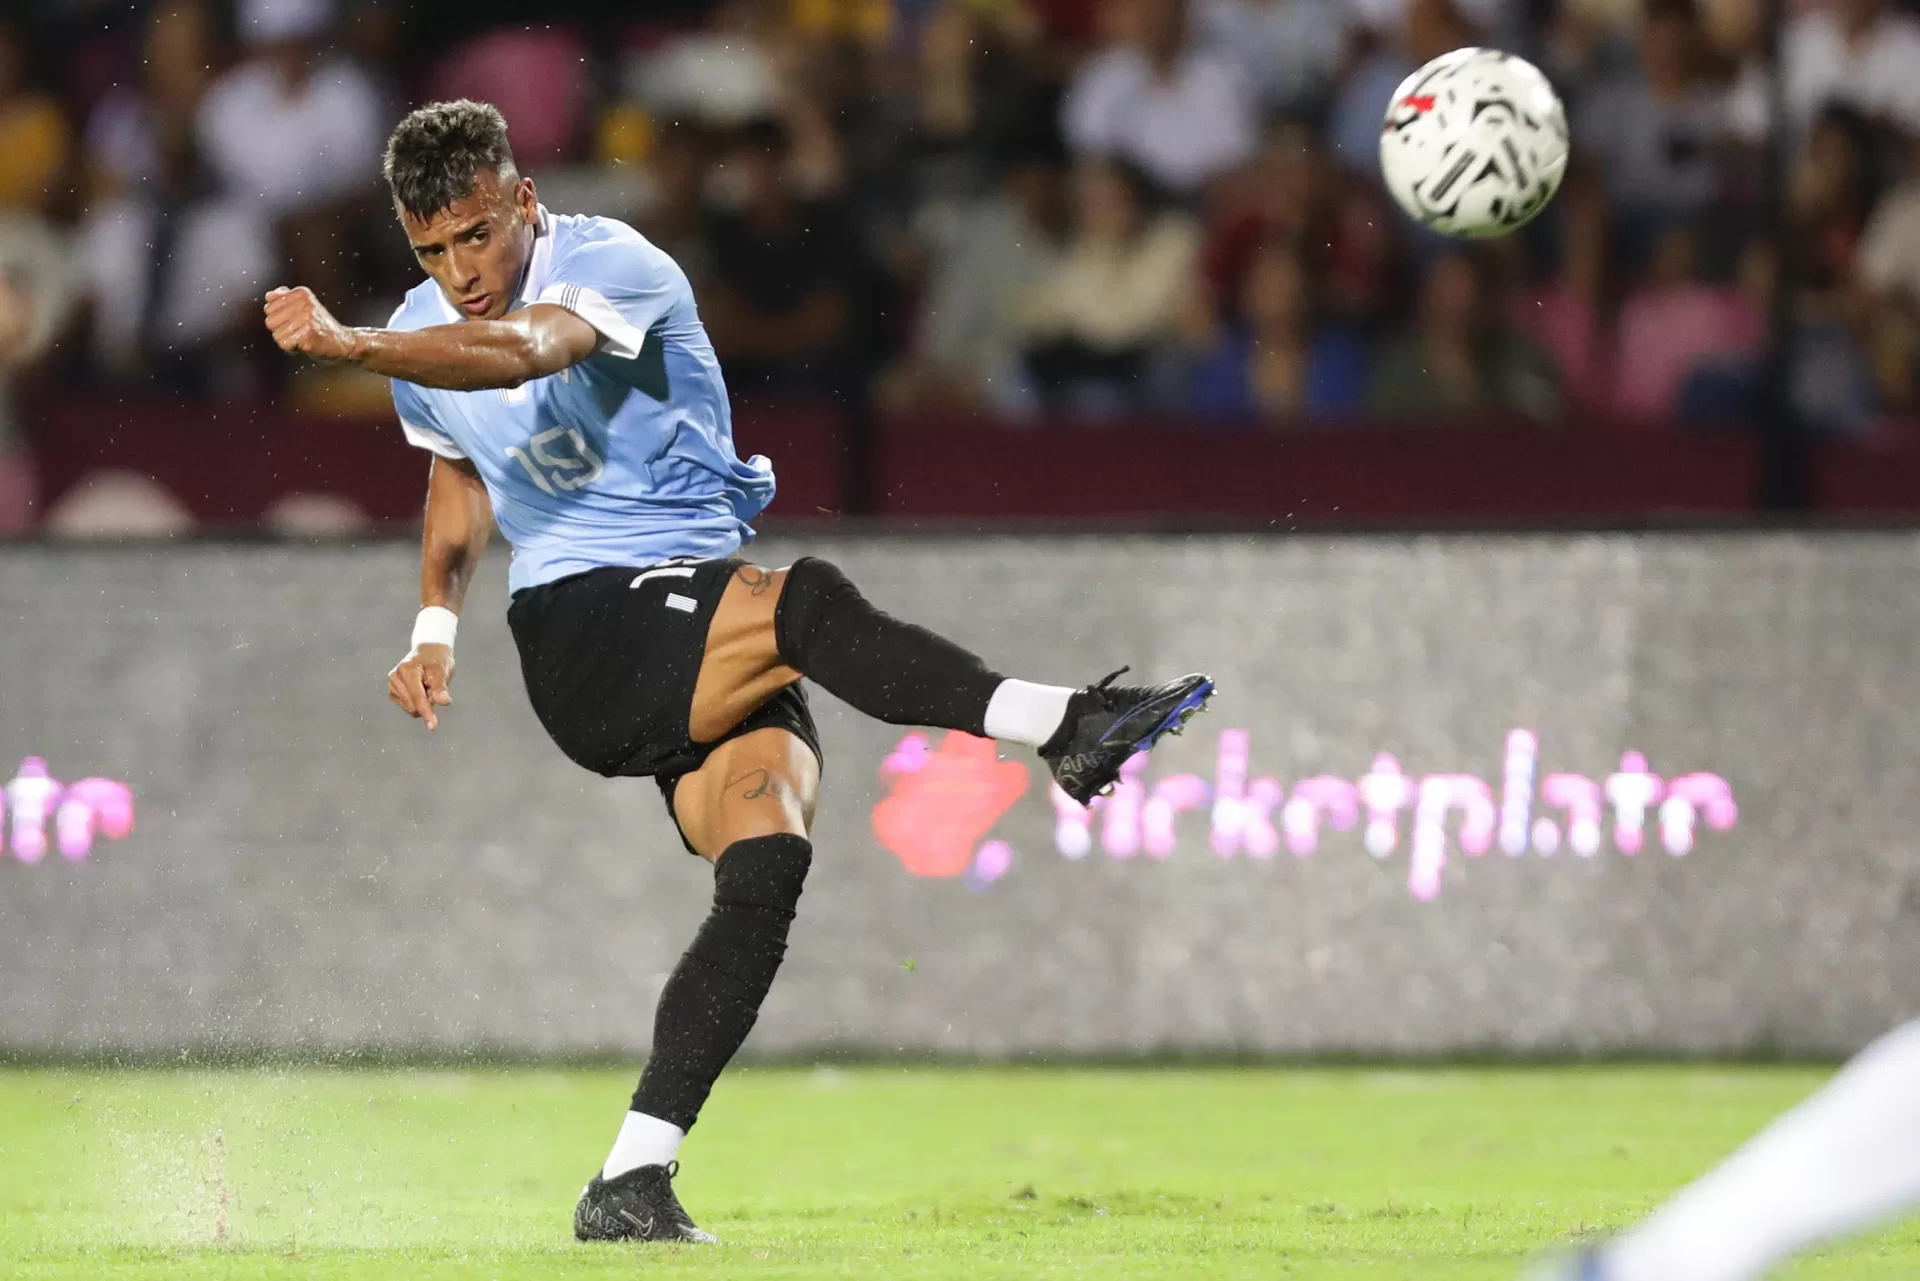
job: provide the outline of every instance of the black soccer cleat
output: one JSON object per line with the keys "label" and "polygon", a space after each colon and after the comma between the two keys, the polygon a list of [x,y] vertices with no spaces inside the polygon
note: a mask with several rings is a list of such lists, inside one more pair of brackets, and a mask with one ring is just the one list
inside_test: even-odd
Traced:
{"label": "black soccer cleat", "polygon": [[596,1174],[584,1189],[574,1213],[574,1233],[579,1241],[674,1241],[696,1243],[717,1243],[717,1238],[697,1227],[677,1200],[670,1182],[679,1169],[677,1164],[641,1166],[608,1180]]}
{"label": "black soccer cleat", "polygon": [[1214,682],[1205,674],[1190,674],[1153,687],[1115,686],[1113,680],[1130,669],[1122,668],[1095,685],[1073,693],[1062,725],[1040,751],[1062,791],[1083,806],[1117,782],[1123,764],[1136,753],[1147,751],[1166,733],[1178,734],[1188,720],[1202,710],[1214,692]]}

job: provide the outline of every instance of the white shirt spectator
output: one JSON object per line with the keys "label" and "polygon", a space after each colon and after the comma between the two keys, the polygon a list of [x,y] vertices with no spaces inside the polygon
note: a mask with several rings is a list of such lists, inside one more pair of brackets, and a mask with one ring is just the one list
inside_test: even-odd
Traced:
{"label": "white shirt spectator", "polygon": [[275,62],[257,59],[234,68],[208,92],[197,117],[197,133],[203,156],[230,195],[260,202],[269,213],[282,215],[305,203],[331,201],[376,183],[383,144],[380,94],[373,81],[351,62],[334,61],[315,68],[301,85],[288,84]]}
{"label": "white shirt spectator", "polygon": [[735,125],[775,111],[778,106],[778,76],[770,58],[760,46],[743,35],[698,33],[685,36],[629,62],[623,78],[628,95],[651,108],[656,117],[671,119],[688,117],[722,126]]}
{"label": "white shirt spectator", "polygon": [[1308,103],[1325,90],[1340,68],[1352,24],[1352,14],[1345,0],[1198,0],[1193,15],[1202,43],[1237,61],[1260,101],[1269,108],[1282,111]]}
{"label": "white shirt spectator", "polygon": [[1866,227],[1856,259],[1856,268],[1861,282],[1878,295],[1911,303],[1920,302],[1920,181],[1907,181],[1883,199],[1875,210]]}
{"label": "white shirt spectator", "polygon": [[[167,278],[169,287],[154,316],[160,342],[175,351],[188,351],[222,335],[239,315],[255,313],[277,267],[270,228],[252,206],[234,200],[201,203],[184,210]],[[158,213],[150,202],[133,198],[105,204],[91,213],[81,228],[79,258],[90,294],[99,303],[93,311],[95,348],[113,365],[125,367],[134,360],[142,339]]]}
{"label": "white shirt spectator", "polygon": [[[1380,36],[1397,39],[1407,27],[1412,0],[1348,0],[1351,16],[1362,26]],[[1498,33],[1505,30],[1510,16],[1508,0],[1453,0],[1453,9],[1469,24],[1483,32]]]}
{"label": "white shirt spectator", "polygon": [[1608,191],[1617,203],[1637,210],[1656,209],[1695,214],[1711,204],[1720,192],[1719,150],[1727,135],[1725,94],[1700,85],[1678,101],[1662,101],[1639,76],[1601,84],[1582,104],[1576,116],[1575,131],[1590,154],[1599,157]]}
{"label": "white shirt spectator", "polygon": [[[1786,106],[1795,131],[1804,129],[1821,106],[1834,101],[1894,123],[1909,132],[1920,131],[1920,24],[1905,16],[1885,11],[1862,37],[1850,45],[1840,20],[1829,10],[1803,13],[1789,24],[1783,38]],[[1740,136],[1755,143],[1767,136],[1769,95],[1765,70],[1756,63],[1748,64],[1733,92],[1732,121]]]}
{"label": "white shirt spectator", "polygon": [[1151,221],[1126,245],[1099,244],[1084,240],[1070,244],[1035,276],[1015,308],[1016,321],[1029,341],[1071,337],[1102,351],[1124,350],[1162,338],[1172,326],[1181,294],[1192,280],[1199,247],[1199,232],[1186,218],[1169,214]]}
{"label": "white shirt spectator", "polygon": [[99,173],[119,187],[146,182],[157,176],[162,167],[153,114],[143,95],[134,90],[122,89],[106,95],[91,113],[85,132],[85,150],[89,161]]}
{"label": "white shirt spectator", "polygon": [[1070,143],[1080,152],[1117,157],[1135,163],[1161,185],[1185,193],[1250,156],[1256,141],[1256,113],[1252,91],[1237,65],[1217,53],[1191,48],[1180,54],[1167,78],[1161,79],[1141,51],[1121,45],[1093,57],[1075,78],[1063,107],[1063,128]]}

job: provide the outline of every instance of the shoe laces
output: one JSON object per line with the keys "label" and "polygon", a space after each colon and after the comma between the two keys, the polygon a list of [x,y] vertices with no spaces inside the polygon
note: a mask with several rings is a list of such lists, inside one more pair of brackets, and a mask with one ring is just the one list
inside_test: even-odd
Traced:
{"label": "shoe laces", "polygon": [[665,1164],[666,1178],[664,1202],[660,1209],[674,1227],[683,1231],[696,1228],[690,1216],[680,1204],[672,1187],[672,1181],[677,1175],[680,1168],[676,1159]]}
{"label": "shoe laces", "polygon": [[1111,709],[1128,692],[1127,687],[1120,687],[1113,684],[1116,679],[1130,671],[1130,666],[1123,666],[1105,677],[1086,691],[1100,706]]}

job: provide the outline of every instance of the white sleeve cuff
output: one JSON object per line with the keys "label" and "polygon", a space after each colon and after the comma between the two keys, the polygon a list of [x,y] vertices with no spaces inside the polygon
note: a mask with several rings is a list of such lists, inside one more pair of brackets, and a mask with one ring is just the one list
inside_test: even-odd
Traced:
{"label": "white sleeve cuff", "polygon": [[402,418],[400,422],[404,435],[410,444],[427,450],[439,456],[462,461],[468,457],[451,439],[442,433],[421,427]]}
{"label": "white sleeve cuff", "polygon": [[577,284],[561,283],[548,287],[536,301],[558,305],[575,314],[592,326],[602,337],[597,351],[629,359],[637,359],[645,343],[646,332],[629,322],[605,297],[593,289]]}

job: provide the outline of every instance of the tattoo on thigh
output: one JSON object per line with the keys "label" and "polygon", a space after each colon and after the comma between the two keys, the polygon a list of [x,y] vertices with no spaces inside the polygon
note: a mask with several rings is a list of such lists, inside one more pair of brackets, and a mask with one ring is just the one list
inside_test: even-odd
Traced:
{"label": "tattoo on thigh", "polygon": [[741,794],[742,799],[749,800],[759,799],[769,794],[775,786],[773,777],[768,769],[761,767],[749,771],[727,782],[726,790],[731,791],[734,787],[745,785],[746,789]]}
{"label": "tattoo on thigh", "polygon": [[771,590],[775,583],[775,573],[752,565],[742,565],[735,570],[735,577],[747,585],[752,596],[759,597]]}

